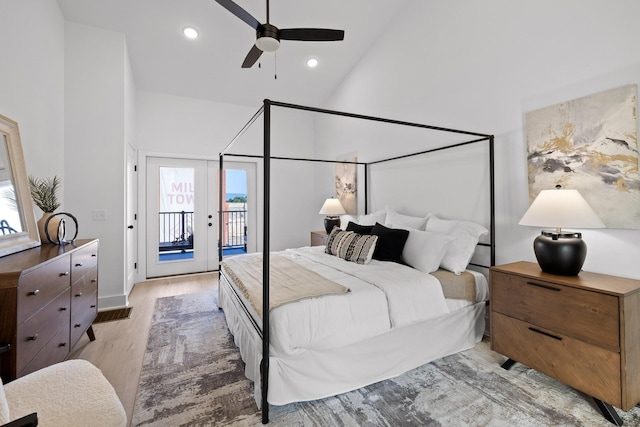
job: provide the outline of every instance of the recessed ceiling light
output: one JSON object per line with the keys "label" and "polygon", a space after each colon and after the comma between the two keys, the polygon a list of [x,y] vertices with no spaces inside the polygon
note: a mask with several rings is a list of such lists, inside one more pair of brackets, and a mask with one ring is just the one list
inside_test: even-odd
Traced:
{"label": "recessed ceiling light", "polygon": [[319,62],[317,58],[311,58],[307,59],[306,63],[309,68],[315,68],[318,64]]}
{"label": "recessed ceiling light", "polygon": [[187,38],[192,39],[194,39],[198,37],[198,32],[195,28],[191,27],[186,27],[183,29],[183,33]]}

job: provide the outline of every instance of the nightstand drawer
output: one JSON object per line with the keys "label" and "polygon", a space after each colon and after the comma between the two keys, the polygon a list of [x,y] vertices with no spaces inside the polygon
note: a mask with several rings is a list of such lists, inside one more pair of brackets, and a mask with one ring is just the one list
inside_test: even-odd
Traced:
{"label": "nightstand drawer", "polygon": [[610,351],[529,323],[523,322],[495,312],[492,318],[492,349],[510,358],[555,378],[564,383],[596,398],[621,408],[620,354]]}
{"label": "nightstand drawer", "polygon": [[620,352],[619,331],[619,299],[614,296],[582,289],[575,288],[556,283],[495,271],[491,271],[491,302],[492,310],[524,321],[616,352]]}

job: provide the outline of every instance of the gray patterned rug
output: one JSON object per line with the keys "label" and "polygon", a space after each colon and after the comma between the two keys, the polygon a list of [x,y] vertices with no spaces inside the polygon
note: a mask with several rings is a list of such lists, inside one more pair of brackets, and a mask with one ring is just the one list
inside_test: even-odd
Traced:
{"label": "gray patterned rug", "polygon": [[[400,376],[352,392],[318,401],[271,407],[270,425],[281,426],[527,426],[613,426],[602,418],[592,400],[544,375],[518,364],[507,372],[498,365],[506,359],[491,351],[487,342],[482,342],[472,349],[423,366]],[[152,323],[132,420],[132,426],[260,426],[260,414],[253,400],[252,385],[244,376],[242,361],[227,328],[223,312],[217,309],[216,290],[158,299]],[[626,426],[640,426],[640,407],[625,413],[618,411]]]}

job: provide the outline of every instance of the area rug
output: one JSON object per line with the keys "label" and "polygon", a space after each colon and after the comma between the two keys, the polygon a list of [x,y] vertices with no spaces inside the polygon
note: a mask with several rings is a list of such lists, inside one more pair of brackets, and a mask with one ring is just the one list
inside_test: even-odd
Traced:
{"label": "area rug", "polygon": [[[590,398],[536,371],[517,364],[508,371],[499,367],[506,358],[491,351],[487,342],[483,341],[474,348],[430,363],[397,377],[337,396],[317,401],[270,407],[270,425],[279,426],[514,426],[613,426],[603,418]],[[132,426],[227,426],[240,427],[261,425],[260,414],[253,399],[252,383],[244,377],[242,360],[225,323],[224,313],[217,308],[217,291],[208,291],[158,299],[152,323],[132,420]],[[618,411],[626,426],[640,425],[640,407],[627,412]]]}

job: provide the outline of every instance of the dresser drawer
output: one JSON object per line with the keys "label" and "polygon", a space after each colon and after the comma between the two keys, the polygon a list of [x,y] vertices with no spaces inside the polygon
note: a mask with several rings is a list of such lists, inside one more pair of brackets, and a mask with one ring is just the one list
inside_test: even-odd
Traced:
{"label": "dresser drawer", "polygon": [[571,287],[537,279],[491,271],[491,302],[492,310],[524,321],[616,352],[620,351],[619,330],[619,299],[615,296]]}
{"label": "dresser drawer", "polygon": [[69,338],[69,332],[68,325],[64,325],[33,359],[18,373],[19,377],[23,376],[42,368],[65,360],[70,351]]}
{"label": "dresser drawer", "polygon": [[529,323],[514,319],[495,312],[492,318],[493,333],[491,339],[492,349],[512,359],[555,378],[560,381],[585,393],[617,407],[621,407],[621,388],[620,357],[619,353],[607,350]]}
{"label": "dresser drawer", "polygon": [[91,326],[97,315],[97,291],[92,294],[83,294],[82,297],[75,297],[72,301],[71,331],[70,340],[72,346],[74,346],[86,330]]}
{"label": "dresser drawer", "polygon": [[16,371],[21,372],[24,368],[49,342],[57,333],[60,328],[69,328],[70,320],[70,290],[68,287],[64,292],[26,321],[17,327],[16,348],[17,363]]}
{"label": "dresser drawer", "polygon": [[70,285],[70,256],[64,256],[28,272],[21,277],[18,289],[17,316],[17,323],[23,322],[58,295],[66,288]]}
{"label": "dresser drawer", "polygon": [[71,279],[72,283],[76,281],[92,269],[97,267],[98,259],[98,243],[95,242],[79,249],[71,254],[71,267],[72,275]]}

